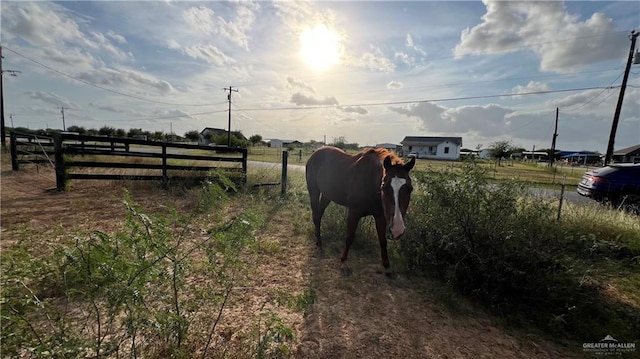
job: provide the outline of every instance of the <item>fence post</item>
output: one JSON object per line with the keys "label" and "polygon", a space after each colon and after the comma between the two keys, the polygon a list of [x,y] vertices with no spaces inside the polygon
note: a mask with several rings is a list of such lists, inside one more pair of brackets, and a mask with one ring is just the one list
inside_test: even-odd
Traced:
{"label": "fence post", "polygon": [[564,194],[566,182],[566,174],[564,174],[562,183],[561,188],[559,204],[558,212],[557,216],[557,220],[559,221],[561,217],[561,213],[563,201]]}
{"label": "fence post", "polygon": [[55,161],[56,183],[56,187],[58,191],[64,191],[66,187],[66,177],[65,173],[66,171],[65,167],[61,134],[54,134],[54,139]]}
{"label": "fence post", "polygon": [[242,155],[243,153],[242,163],[243,180],[242,178],[243,185],[247,183],[247,163],[248,153],[248,149],[243,149]]}
{"label": "fence post", "polygon": [[168,188],[167,167],[167,150],[166,143],[162,143],[162,177],[163,175],[162,181],[162,185],[164,189]]}
{"label": "fence post", "polygon": [[13,131],[10,134],[10,149],[12,165],[12,170],[17,171],[19,170],[19,164],[17,156],[17,145],[16,141],[17,141],[16,135]]}
{"label": "fence post", "polygon": [[288,157],[288,152],[287,150],[283,150],[282,155],[282,167],[281,188],[281,193],[282,195],[286,195],[287,183],[287,177]]}

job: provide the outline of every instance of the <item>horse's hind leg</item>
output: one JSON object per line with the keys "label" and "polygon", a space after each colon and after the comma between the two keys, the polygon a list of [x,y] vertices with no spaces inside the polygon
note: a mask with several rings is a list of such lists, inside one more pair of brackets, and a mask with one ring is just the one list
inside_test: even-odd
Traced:
{"label": "horse's hind leg", "polygon": [[351,271],[346,262],[348,257],[348,253],[355,237],[355,233],[360,219],[362,216],[361,212],[350,208],[348,211],[347,226],[347,232],[346,236],[344,249],[341,257],[342,267],[341,271],[343,275],[347,276],[351,274]]}
{"label": "horse's hind leg", "polygon": [[314,225],[315,229],[315,233],[316,243],[317,247],[321,249],[322,245],[320,229],[322,217],[326,209],[330,202],[330,200],[326,198],[318,191],[310,191],[310,195],[312,212],[312,218]]}

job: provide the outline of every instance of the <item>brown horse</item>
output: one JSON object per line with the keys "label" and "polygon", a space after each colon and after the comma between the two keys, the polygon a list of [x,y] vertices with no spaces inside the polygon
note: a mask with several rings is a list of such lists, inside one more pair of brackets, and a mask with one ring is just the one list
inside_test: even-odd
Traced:
{"label": "brown horse", "polygon": [[387,275],[392,275],[387,252],[387,239],[398,239],[405,232],[404,219],[409,203],[412,190],[412,183],[409,174],[415,163],[415,156],[407,164],[389,151],[381,148],[368,149],[355,155],[350,155],[335,147],[323,147],[313,152],[306,165],[306,179],[311,205],[317,248],[322,249],[320,230],[321,219],[326,208],[332,201],[348,208],[347,231],[344,249],[341,257],[343,274],[347,275],[351,272],[346,264],[349,249],[353,241],[357,225],[362,217],[369,215],[374,216],[381,252],[382,263]]}

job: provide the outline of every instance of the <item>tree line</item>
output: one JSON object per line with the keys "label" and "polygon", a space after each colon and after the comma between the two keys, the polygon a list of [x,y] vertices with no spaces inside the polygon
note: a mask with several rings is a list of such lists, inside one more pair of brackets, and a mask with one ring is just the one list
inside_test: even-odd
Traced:
{"label": "tree line", "polygon": [[[185,132],[183,136],[173,133],[167,133],[163,131],[150,131],[139,128],[132,128],[128,130],[108,126],[104,126],[98,129],[73,125],[66,128],[66,132],[70,132],[88,136],[103,136],[119,138],[143,138],[154,141],[185,142],[200,142],[201,136],[200,132],[196,130],[192,130]],[[231,146],[245,148],[252,145],[256,145],[262,142],[262,136],[258,134],[252,135],[247,139],[240,130],[231,132]],[[24,127],[18,127],[12,128],[8,127],[8,131],[13,131],[21,133],[33,134],[43,136],[50,136],[56,133],[60,133],[61,129],[38,129],[34,130]],[[228,133],[222,134],[211,134],[207,139],[209,142],[221,145],[226,145],[228,141]]]}

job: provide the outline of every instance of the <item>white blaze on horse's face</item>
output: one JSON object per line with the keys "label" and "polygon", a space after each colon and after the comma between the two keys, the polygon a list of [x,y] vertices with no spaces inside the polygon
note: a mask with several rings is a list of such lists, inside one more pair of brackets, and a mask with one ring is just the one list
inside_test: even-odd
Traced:
{"label": "white blaze on horse's face", "polygon": [[403,178],[393,177],[390,182],[390,185],[393,190],[394,208],[393,221],[392,219],[390,231],[393,239],[400,237],[405,231],[405,227],[403,217],[400,208],[399,200],[400,192],[401,187],[406,184],[407,180]]}

